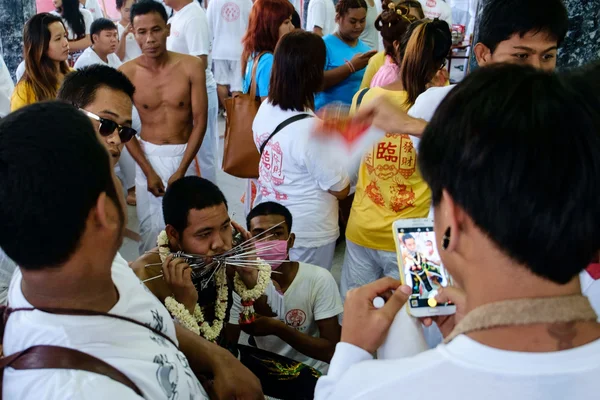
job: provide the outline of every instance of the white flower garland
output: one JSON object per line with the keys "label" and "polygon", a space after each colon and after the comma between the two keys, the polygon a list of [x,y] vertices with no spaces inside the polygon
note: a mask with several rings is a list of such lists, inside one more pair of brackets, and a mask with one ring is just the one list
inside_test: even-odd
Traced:
{"label": "white flower garland", "polygon": [[168,296],[165,300],[165,305],[170,314],[185,327],[194,333],[200,336],[200,329],[198,324],[193,316],[189,312],[184,305],[178,302],[172,297]]}
{"label": "white flower garland", "polygon": [[160,258],[163,263],[166,259],[171,253],[169,239],[167,234],[165,230],[162,230],[158,236],[157,241],[158,249]]}
{"label": "white flower garland", "polygon": [[215,318],[213,321],[213,325],[211,327],[204,319],[204,315],[201,307],[196,304],[194,314],[195,319],[200,327],[200,330],[205,338],[210,341],[215,341],[219,336],[223,328],[228,302],[228,290],[227,285],[226,268],[223,266],[219,266],[220,270],[216,273],[216,282],[218,293],[216,303],[214,307],[215,313]]}
{"label": "white flower garland", "polygon": [[212,326],[205,321],[202,308],[196,303],[193,317],[184,305],[178,302],[172,297],[165,298],[165,305],[167,309],[180,323],[193,332],[204,337],[210,341],[215,341],[219,336],[223,328],[228,301],[228,293],[225,267],[221,267],[220,271],[216,275],[216,282],[218,289],[217,301],[215,305],[215,318]]}
{"label": "white flower garland", "polygon": [[[215,318],[212,326],[205,321],[202,308],[196,304],[193,317],[184,305],[178,302],[172,297],[166,297],[165,302],[166,309],[182,324],[194,333],[204,336],[207,340],[212,341],[216,340],[223,329],[228,301],[227,276],[225,267],[221,266],[215,278],[218,292],[215,307]],[[236,271],[234,279],[234,289],[241,298],[243,308],[240,314],[240,324],[249,324],[256,319],[253,303],[264,294],[271,279],[272,267],[258,258],[261,262],[258,267],[259,271],[256,286],[252,289],[248,289]],[[169,239],[164,229],[158,236],[157,241],[160,259],[163,263],[171,253]]]}
{"label": "white flower garland", "polygon": [[256,320],[256,314],[253,306],[255,301],[264,294],[271,279],[272,268],[269,264],[262,262],[258,267],[259,272],[258,273],[257,283],[253,289],[248,289],[236,271],[234,281],[234,290],[241,297],[243,309],[240,314],[239,323],[242,325],[250,324]]}

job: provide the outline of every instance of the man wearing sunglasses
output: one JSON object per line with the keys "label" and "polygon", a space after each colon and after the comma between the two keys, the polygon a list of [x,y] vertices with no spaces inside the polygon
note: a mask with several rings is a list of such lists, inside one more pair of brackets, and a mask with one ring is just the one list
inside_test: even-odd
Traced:
{"label": "man wearing sunglasses", "polygon": [[[116,167],[121,155],[124,145],[136,135],[136,130],[132,128],[132,99],[135,88],[131,82],[125,75],[113,68],[107,66],[96,64],[81,69],[68,74],[59,90],[57,98],[71,104],[80,109],[92,122],[101,142],[105,146],[111,157],[111,164]],[[126,176],[135,177],[135,173],[125,174],[122,164],[116,168],[116,173],[127,189],[134,186],[134,182],[127,182]]]}

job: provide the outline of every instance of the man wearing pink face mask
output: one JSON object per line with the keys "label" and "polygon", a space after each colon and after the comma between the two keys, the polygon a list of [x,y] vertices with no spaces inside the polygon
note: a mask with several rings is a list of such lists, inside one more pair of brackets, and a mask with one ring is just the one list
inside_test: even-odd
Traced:
{"label": "man wearing pink face mask", "polygon": [[[292,231],[292,215],[285,206],[271,202],[266,202],[255,207],[247,216],[247,227],[253,237],[269,230],[270,237],[265,245],[257,243],[259,257],[268,261],[277,273],[272,274],[272,278],[284,294],[285,312],[283,317],[260,317],[253,323],[242,328],[246,333],[254,337],[258,348],[301,362],[321,372],[326,373],[336,345],[340,340],[341,329],[337,317],[343,312],[343,306],[336,282],[330,272],[321,267],[309,264],[289,261],[278,262],[289,259],[289,249],[293,248],[295,237]],[[231,340],[238,340],[240,333],[238,318],[234,317],[241,311],[241,299],[235,295],[226,335]]]}

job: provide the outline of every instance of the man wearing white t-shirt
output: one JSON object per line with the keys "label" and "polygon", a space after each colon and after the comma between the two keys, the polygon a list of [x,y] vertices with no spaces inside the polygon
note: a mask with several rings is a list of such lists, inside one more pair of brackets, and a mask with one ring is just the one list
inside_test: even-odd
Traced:
{"label": "man wearing white t-shirt", "polygon": [[323,37],[334,33],[337,26],[335,19],[336,15],[335,6],[332,0],[311,0],[308,6],[308,10],[306,30],[311,31]]}
{"label": "man wearing white t-shirt", "polygon": [[[105,149],[99,142],[87,116],[66,103],[52,102],[32,105],[9,115],[0,125],[0,165],[0,179],[2,183],[0,221],[10,235],[0,235],[0,246],[19,266],[9,288],[9,303],[12,308],[37,308],[12,312],[5,325],[3,351],[8,356],[34,346],[49,345],[74,349],[106,362],[129,378],[146,399],[204,399],[209,398],[195,375],[215,373],[215,389],[221,398],[246,397],[256,399],[260,397],[260,387],[256,379],[228,353],[175,324],[167,311],[136,277],[117,251],[121,245],[126,222],[123,202]],[[4,369],[2,396],[8,399],[143,399],[126,386],[100,373],[86,372],[64,359],[66,369]],[[10,148],[25,151],[31,158],[24,158]],[[231,386],[230,376],[236,376],[236,387]],[[64,312],[60,310],[80,310],[81,314]],[[132,322],[111,316],[128,317]]]}
{"label": "man wearing white t-shirt", "polygon": [[121,66],[122,62],[115,53],[118,43],[118,31],[116,26],[110,19],[100,18],[92,24],[90,32],[92,46],[85,50],[75,63],[74,68],[78,69],[95,64],[102,64],[117,69]]}
{"label": "man wearing white t-shirt", "polygon": [[452,26],[452,10],[449,4],[447,4],[445,0],[419,0],[422,6],[425,17],[432,20],[436,18],[447,22],[450,27]]}
{"label": "man wearing white t-shirt", "polygon": [[104,18],[104,14],[98,0],[79,0],[80,2],[80,7],[89,11],[92,15],[95,21],[96,20],[102,18]]}
{"label": "man wearing white t-shirt", "polygon": [[252,0],[211,0],[208,5],[207,14],[208,22],[211,33],[212,54],[215,79],[217,83],[217,89],[220,103],[224,105],[224,100],[229,96],[229,92],[241,92],[243,82],[241,69],[242,39],[248,27],[249,17],[252,6]]}
{"label": "man wearing white t-shirt", "polygon": [[[295,238],[292,229],[292,216],[287,208],[277,203],[267,202],[256,206],[247,217],[249,232],[255,237],[269,231],[270,237],[264,241],[257,243],[258,256],[272,262],[271,266],[277,273],[271,276],[283,293],[286,312],[285,316],[273,318],[259,317],[254,323],[241,327],[245,332],[255,337],[257,347],[303,363],[325,374],[332,356],[340,337],[340,328],[337,317],[343,310],[341,299],[336,283],[330,272],[321,267],[300,262],[284,261],[289,259],[288,252],[292,246]],[[235,295],[228,327],[228,338],[239,337],[239,315],[242,310],[241,299]]]}
{"label": "man wearing white t-shirt", "polygon": [[140,56],[142,52],[135,39],[131,25],[130,16],[131,8],[135,1],[136,0],[116,0],[116,6],[121,16],[121,18],[117,24],[119,39],[119,45],[116,52],[117,55],[123,63]]}
{"label": "man wearing white t-shirt", "polygon": [[205,11],[196,0],[166,0],[165,4],[173,8],[174,14],[169,20],[171,32],[167,40],[167,50],[199,57],[206,63],[206,84],[208,100],[208,112],[206,132],[198,156],[201,176],[216,184],[218,141],[218,100],[216,82],[210,68],[210,47],[211,35]]}
{"label": "man wearing white t-shirt", "polygon": [[[427,326],[435,320],[446,340],[444,344],[413,357],[388,360],[372,360],[371,354],[384,340],[391,322],[407,301],[411,288],[391,279],[380,280],[351,292],[346,299],[342,337],[330,366],[329,375],[320,379],[315,392],[315,399],[386,399],[401,393],[404,398],[418,398],[429,387],[443,390],[444,400],[490,400],[567,399],[594,400],[598,398],[597,377],[600,372],[600,325],[590,301],[582,295],[580,274],[600,249],[600,229],[589,218],[600,213],[595,193],[600,189],[600,160],[595,155],[600,151],[597,89],[589,86],[597,77],[581,73],[559,76],[538,71],[533,68],[504,64],[498,66],[478,69],[457,86],[443,103],[424,134],[419,155],[420,169],[432,192],[435,227],[441,259],[459,288],[445,288],[436,296],[437,304],[452,302],[456,307],[456,315],[426,318]],[[565,131],[577,132],[577,138],[568,146],[562,145]],[[373,298],[384,295],[388,300],[380,310],[373,307]],[[571,165],[576,174],[563,174],[563,165]],[[570,114],[569,120],[552,117],[562,113]]]}

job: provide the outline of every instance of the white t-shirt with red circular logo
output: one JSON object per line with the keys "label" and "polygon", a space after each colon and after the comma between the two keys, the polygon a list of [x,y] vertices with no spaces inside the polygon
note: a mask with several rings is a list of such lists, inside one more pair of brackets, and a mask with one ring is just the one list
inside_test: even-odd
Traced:
{"label": "white t-shirt with red circular logo", "polygon": [[[313,337],[319,337],[319,332],[317,321],[335,317],[343,312],[343,306],[337,285],[331,273],[322,267],[304,263],[300,263],[296,277],[284,294],[284,298],[286,314],[282,317],[277,318],[296,330]],[[297,351],[277,336],[266,336],[262,337],[254,337],[258,348],[301,362],[326,374],[330,364],[309,357]],[[230,314],[230,324],[239,325],[239,315],[242,310],[240,297],[234,293],[234,299]]]}
{"label": "white t-shirt with red circular logo", "polygon": [[210,0],[207,10],[208,25],[211,31],[212,55],[214,60],[240,61],[243,49],[241,41],[247,29],[249,17],[252,6],[252,0]]}

